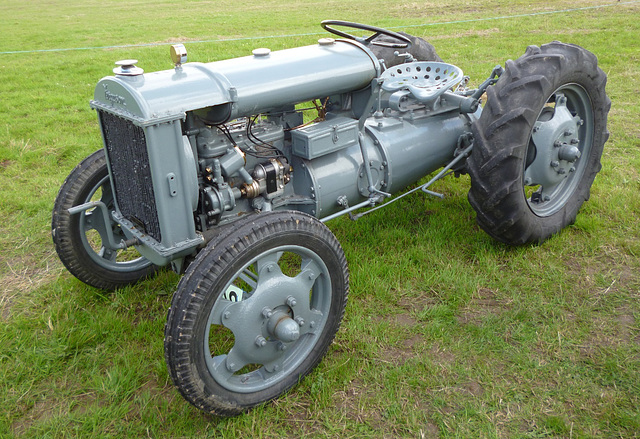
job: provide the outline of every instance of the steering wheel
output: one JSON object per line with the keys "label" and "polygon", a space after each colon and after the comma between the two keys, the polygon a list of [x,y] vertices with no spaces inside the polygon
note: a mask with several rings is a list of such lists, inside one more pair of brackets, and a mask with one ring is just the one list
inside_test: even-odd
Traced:
{"label": "steering wheel", "polygon": [[[336,20],[325,20],[321,22],[321,26],[327,31],[341,37],[354,40],[367,45],[370,44],[378,46],[391,48],[406,49],[410,48],[412,44],[410,39],[405,36],[398,33],[377,27],[359,23]],[[330,26],[340,26],[374,32],[372,35],[366,38],[362,37],[358,37],[334,28]],[[385,35],[396,39],[402,41],[398,43],[379,41],[371,41],[380,35]]]}

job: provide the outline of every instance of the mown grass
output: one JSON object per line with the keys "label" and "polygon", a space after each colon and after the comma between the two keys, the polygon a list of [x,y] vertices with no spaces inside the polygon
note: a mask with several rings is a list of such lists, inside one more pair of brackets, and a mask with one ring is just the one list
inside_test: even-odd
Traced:
{"label": "mown grass", "polygon": [[[138,285],[108,294],[85,286],[68,274],[57,260],[49,235],[50,211],[59,186],[73,166],[101,145],[95,116],[87,105],[97,79],[110,74],[115,59],[137,58],[146,71],[169,68],[168,42],[185,41],[192,61],[209,61],[248,54],[253,47],[282,48],[314,43],[318,35],[242,40],[236,38],[321,33],[318,22],[329,17],[392,27],[488,18],[607,4],[601,1],[457,1],[392,3],[380,1],[324,2],[138,1],[88,0],[73,2],[35,0],[21,3],[0,2],[1,52],[165,42],[162,46],[3,54],[0,63],[0,229],[0,436],[35,437],[97,436],[154,437],[640,437],[640,224],[640,139],[638,95],[640,72],[638,2],[556,14],[406,28],[432,41],[443,59],[458,65],[478,84],[494,66],[523,53],[527,45],[557,40],[579,44],[596,53],[609,79],[607,90],[613,104],[609,120],[611,135],[603,156],[603,168],[575,224],[542,245],[512,248],[495,242],[478,229],[466,197],[468,177],[439,182],[436,189],[447,195],[443,202],[416,194],[355,223],[343,218],[328,223],[346,250],[351,272],[351,298],[341,331],[326,358],[310,376],[285,396],[236,419],[220,419],[203,415],[186,403],[172,387],[163,361],[163,324],[178,277],[168,271]],[[191,40],[230,40],[188,44]]]}

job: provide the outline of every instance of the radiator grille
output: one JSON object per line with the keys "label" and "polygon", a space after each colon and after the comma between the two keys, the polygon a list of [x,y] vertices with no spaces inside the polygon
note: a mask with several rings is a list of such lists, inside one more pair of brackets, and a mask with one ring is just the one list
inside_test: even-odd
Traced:
{"label": "radiator grille", "polygon": [[121,213],[124,217],[141,228],[150,236],[161,243],[161,235],[156,206],[145,135],[143,129],[135,125],[128,120],[103,111],[98,111],[103,130],[106,148],[111,170],[116,200]]}

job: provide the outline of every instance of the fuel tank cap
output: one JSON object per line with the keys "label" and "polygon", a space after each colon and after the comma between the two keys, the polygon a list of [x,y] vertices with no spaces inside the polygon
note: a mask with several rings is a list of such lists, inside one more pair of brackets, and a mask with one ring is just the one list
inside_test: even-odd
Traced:
{"label": "fuel tank cap", "polygon": [[322,46],[329,46],[335,44],[335,39],[331,38],[321,38],[318,40],[318,44]]}
{"label": "fuel tank cap", "polygon": [[252,53],[255,57],[265,57],[270,55],[271,51],[269,48],[257,48],[253,50]]}
{"label": "fuel tank cap", "polygon": [[123,76],[136,76],[141,75],[145,72],[143,69],[138,67],[135,64],[139,61],[134,59],[127,60],[120,60],[115,63],[118,67],[114,68],[113,71],[116,75]]}

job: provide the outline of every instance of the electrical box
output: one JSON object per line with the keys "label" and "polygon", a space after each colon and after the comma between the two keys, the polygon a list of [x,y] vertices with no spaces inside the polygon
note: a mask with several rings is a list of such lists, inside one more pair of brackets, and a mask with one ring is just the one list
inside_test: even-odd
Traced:
{"label": "electrical box", "polygon": [[358,140],[358,120],[345,117],[337,117],[330,120],[315,124],[292,131],[292,142],[293,154],[308,160],[314,159],[322,156],[357,144]]}

